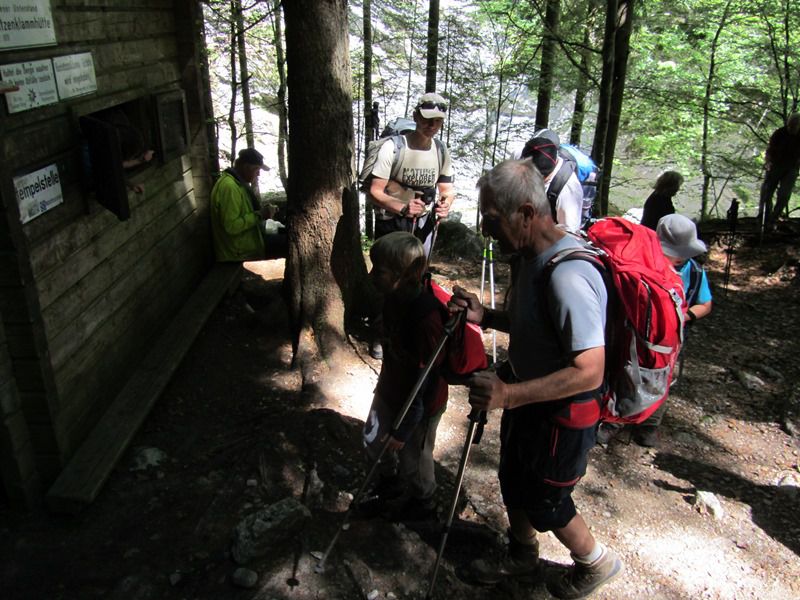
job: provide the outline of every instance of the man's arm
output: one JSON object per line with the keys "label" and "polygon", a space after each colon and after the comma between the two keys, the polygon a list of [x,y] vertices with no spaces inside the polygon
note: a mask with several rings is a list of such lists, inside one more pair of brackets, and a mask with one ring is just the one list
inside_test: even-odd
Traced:
{"label": "man's arm", "polygon": [[[425,205],[423,201],[415,196],[412,190],[407,190],[395,182],[375,176],[372,180],[370,186],[370,194],[376,204],[390,213],[397,215],[413,217],[418,216],[423,213],[425,209]],[[390,183],[395,185],[400,189],[392,194],[387,193],[387,186],[391,187]],[[409,195],[410,199],[403,198],[402,195]],[[404,212],[407,206],[407,212]]]}
{"label": "man's arm", "polygon": [[252,210],[242,211],[242,203],[246,201],[241,197],[240,191],[232,185],[225,185],[217,188],[215,196],[213,200],[219,208],[220,221],[225,231],[231,235],[236,235],[255,227],[260,221],[260,215]]}
{"label": "man's arm", "polygon": [[605,361],[605,347],[601,346],[584,350],[574,354],[568,366],[545,376],[518,383],[508,384],[501,381],[494,372],[488,371],[479,372],[472,376],[469,383],[470,388],[469,401],[473,407],[481,410],[512,409],[534,403],[551,401],[598,389],[603,383]]}

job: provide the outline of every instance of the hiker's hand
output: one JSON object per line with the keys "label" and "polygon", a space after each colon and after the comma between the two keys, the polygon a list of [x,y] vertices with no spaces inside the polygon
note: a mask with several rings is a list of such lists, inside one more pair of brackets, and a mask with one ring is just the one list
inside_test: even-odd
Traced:
{"label": "hiker's hand", "polygon": [[471,376],[469,382],[469,402],[472,407],[479,410],[493,410],[499,408],[508,408],[509,396],[509,386],[498,378],[495,372],[491,370],[486,370],[475,373]]}
{"label": "hiker's hand", "polygon": [[453,294],[448,304],[448,308],[451,313],[466,310],[466,316],[468,321],[473,323],[480,324],[483,318],[485,310],[483,306],[476,295],[459,286],[454,286]]}
{"label": "hiker's hand", "polygon": [[387,450],[391,452],[397,452],[401,450],[405,446],[405,442],[398,440],[387,433],[381,438],[381,442],[385,444],[388,438]]}
{"label": "hiker's hand", "polygon": [[408,210],[406,214],[409,217],[417,217],[423,214],[426,210],[426,206],[423,200],[420,197],[416,197],[409,201],[408,205]]}
{"label": "hiker's hand", "polygon": [[441,197],[439,201],[436,204],[435,211],[437,220],[446,218],[449,214],[449,203],[446,197]]}

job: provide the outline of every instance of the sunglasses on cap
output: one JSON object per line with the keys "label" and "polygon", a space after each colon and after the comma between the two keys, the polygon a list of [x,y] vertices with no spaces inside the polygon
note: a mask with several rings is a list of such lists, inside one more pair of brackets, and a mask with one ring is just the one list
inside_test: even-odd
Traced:
{"label": "sunglasses on cap", "polygon": [[443,112],[447,112],[447,104],[443,103],[427,102],[423,102],[417,106],[417,109],[428,110],[438,109]]}

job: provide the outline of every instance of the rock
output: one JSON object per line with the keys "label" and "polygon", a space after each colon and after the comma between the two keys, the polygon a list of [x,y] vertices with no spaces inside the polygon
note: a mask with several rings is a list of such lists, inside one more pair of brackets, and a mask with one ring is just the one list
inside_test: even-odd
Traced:
{"label": "rock", "polygon": [[133,450],[135,453],[130,471],[143,471],[151,467],[158,467],[167,457],[166,453],[157,448],[151,447],[140,447]]}
{"label": "rock", "polygon": [[176,571],[169,575],[169,579],[170,585],[175,586],[182,580],[182,576],[180,572]]}
{"label": "rock", "polygon": [[232,583],[238,587],[246,589],[250,589],[254,587],[258,580],[258,575],[255,571],[242,567],[238,567],[231,576]]}
{"label": "rock", "polygon": [[233,559],[240,565],[245,564],[252,559],[265,555],[271,547],[297,533],[305,520],[311,517],[311,512],[294,498],[287,497],[244,518],[236,527],[234,531],[234,539],[231,551]]}
{"label": "rock", "polygon": [[108,597],[108,600],[152,600],[156,598],[155,588],[151,582],[152,577],[148,575],[131,575],[124,578],[117,584]]}
{"label": "rock", "polygon": [[710,492],[697,490],[693,502],[695,508],[702,514],[710,514],[717,520],[721,519],[724,515],[724,511],[721,504],[714,494]]}
{"label": "rock", "polygon": [[734,372],[739,382],[749,391],[754,392],[763,391],[766,387],[766,383],[756,375],[741,369],[735,369]]}
{"label": "rock", "polygon": [[463,224],[454,220],[448,219],[440,222],[437,235],[435,251],[437,255],[451,257],[459,257],[479,259],[482,255],[483,245],[477,233]]}
{"label": "rock", "polygon": [[246,482],[246,486],[249,487],[257,487],[258,485],[258,481],[255,479],[248,479]]}
{"label": "rock", "polygon": [[367,596],[367,600],[376,600],[378,597],[380,593],[377,589],[374,589],[368,593]]}

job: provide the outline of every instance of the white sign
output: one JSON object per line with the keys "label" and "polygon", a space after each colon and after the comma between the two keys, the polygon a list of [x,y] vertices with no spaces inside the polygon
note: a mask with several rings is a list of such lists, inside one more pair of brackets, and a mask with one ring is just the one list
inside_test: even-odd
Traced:
{"label": "white sign", "polygon": [[54,45],[56,41],[54,26],[50,4],[50,0],[0,0],[0,50],[36,46]]}
{"label": "white sign", "polygon": [[19,91],[4,94],[7,104],[9,113],[15,113],[41,106],[58,103],[58,97],[51,59],[4,65],[0,65],[0,78],[7,84],[13,84],[19,86]]}
{"label": "white sign", "polygon": [[60,100],[88,94],[97,90],[97,86],[92,54],[88,52],[84,53],[52,58]]}
{"label": "white sign", "polygon": [[20,220],[24,224],[54,207],[63,203],[63,197],[57,165],[53,164],[36,171],[13,179],[20,215]]}

